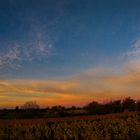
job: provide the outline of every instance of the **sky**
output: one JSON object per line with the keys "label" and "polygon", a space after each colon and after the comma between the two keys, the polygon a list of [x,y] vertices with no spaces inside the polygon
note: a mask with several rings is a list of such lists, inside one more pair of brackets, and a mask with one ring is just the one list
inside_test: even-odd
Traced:
{"label": "sky", "polygon": [[1,0],[0,3],[0,108],[7,107],[13,107],[24,104],[27,101],[35,101],[43,107],[57,105],[62,105],[69,106],[73,105],[80,106],[85,105],[93,100],[101,102],[125,98],[129,96],[137,100],[140,99],[140,32],[140,0],[58,0]]}

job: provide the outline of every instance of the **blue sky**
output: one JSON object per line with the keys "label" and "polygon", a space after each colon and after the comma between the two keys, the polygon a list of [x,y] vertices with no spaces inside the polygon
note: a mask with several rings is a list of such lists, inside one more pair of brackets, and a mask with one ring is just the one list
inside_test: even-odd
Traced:
{"label": "blue sky", "polygon": [[[116,63],[117,59],[124,53],[129,50],[132,44],[139,34],[139,13],[140,15],[139,1],[121,0],[114,1],[110,0],[105,1],[101,0],[73,0],[69,1],[63,0],[58,1],[56,0],[40,0],[42,1],[34,0],[6,0],[0,2],[0,45],[1,55],[5,55],[10,50],[11,50],[18,45],[21,50],[19,57],[27,57],[28,50],[32,47],[31,52],[29,57],[33,57],[33,60],[30,60],[23,58],[18,63],[17,60],[13,60],[12,64],[16,67],[17,63],[22,66],[22,70],[18,70],[12,69],[9,73],[9,66],[8,69],[8,76],[18,78],[24,76],[24,78],[28,77],[35,78],[36,74],[35,69],[39,69],[40,73],[39,72],[40,78],[44,78],[44,74],[46,70],[45,77],[64,75],[69,75],[76,73],[85,69],[93,67],[97,65],[111,64],[114,62]],[[39,42],[46,49],[51,48],[48,53],[37,52]],[[6,73],[7,66],[1,65],[2,72]]]}
{"label": "blue sky", "polygon": [[[85,86],[88,82],[87,78],[92,72],[93,80],[95,80],[97,75],[108,76],[108,73],[124,73],[123,69],[126,67],[138,69],[140,49],[139,50],[140,42],[140,0],[58,0],[1,0],[0,3],[0,80],[47,80],[54,79],[52,80],[60,79],[58,80],[77,79],[82,73],[82,76],[88,75],[85,79]],[[95,74],[98,69],[100,73]],[[103,72],[104,68],[106,72]]]}

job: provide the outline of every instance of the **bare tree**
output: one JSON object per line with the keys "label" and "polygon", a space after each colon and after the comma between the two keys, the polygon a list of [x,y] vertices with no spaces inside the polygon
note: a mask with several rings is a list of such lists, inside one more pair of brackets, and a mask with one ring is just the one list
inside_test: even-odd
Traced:
{"label": "bare tree", "polygon": [[40,108],[38,104],[37,105],[36,101],[30,101],[26,102],[22,107],[21,105],[21,109],[39,109]]}

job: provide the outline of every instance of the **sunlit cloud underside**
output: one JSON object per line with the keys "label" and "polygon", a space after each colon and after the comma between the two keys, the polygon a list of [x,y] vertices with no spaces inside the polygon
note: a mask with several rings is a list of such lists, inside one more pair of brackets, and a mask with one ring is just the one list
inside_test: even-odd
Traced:
{"label": "sunlit cloud underside", "polygon": [[119,69],[115,70],[111,68],[100,67],[86,70],[81,73],[62,80],[63,79],[57,80],[59,79],[53,80],[29,80],[24,79],[18,80],[0,80],[0,107],[8,107],[22,104],[27,101],[36,101],[42,106],[63,105],[67,106],[76,105],[80,106],[84,105],[93,100],[101,102],[113,100],[118,99],[122,99],[129,96],[137,100],[140,99],[140,87],[139,89],[140,81],[140,67],[138,64],[139,60],[135,60],[122,65]]}

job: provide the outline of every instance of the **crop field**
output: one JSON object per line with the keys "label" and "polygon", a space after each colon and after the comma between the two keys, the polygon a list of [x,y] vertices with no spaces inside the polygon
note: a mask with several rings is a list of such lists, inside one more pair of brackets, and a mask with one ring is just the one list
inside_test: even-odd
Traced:
{"label": "crop field", "polygon": [[116,114],[105,115],[93,116],[85,116],[75,117],[44,119],[33,119],[11,120],[0,120],[0,140],[139,140],[140,138],[140,117],[139,113],[128,113],[122,114],[124,113]]}

